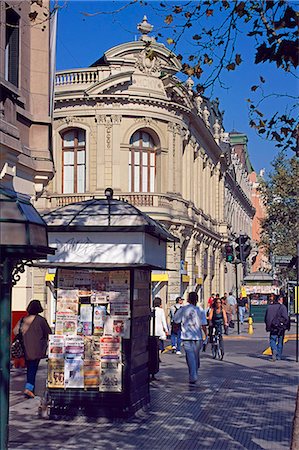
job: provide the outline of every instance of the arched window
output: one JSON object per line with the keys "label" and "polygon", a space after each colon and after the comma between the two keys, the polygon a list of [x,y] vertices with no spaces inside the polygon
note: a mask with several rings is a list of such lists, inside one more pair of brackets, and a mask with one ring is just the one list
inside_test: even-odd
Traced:
{"label": "arched window", "polygon": [[85,131],[81,129],[70,129],[62,134],[62,193],[85,193],[86,175],[86,154]]}
{"label": "arched window", "polygon": [[141,131],[136,131],[132,136],[130,142],[129,169],[129,188],[130,192],[154,192],[155,188],[156,160],[156,153],[153,139],[147,132]]}

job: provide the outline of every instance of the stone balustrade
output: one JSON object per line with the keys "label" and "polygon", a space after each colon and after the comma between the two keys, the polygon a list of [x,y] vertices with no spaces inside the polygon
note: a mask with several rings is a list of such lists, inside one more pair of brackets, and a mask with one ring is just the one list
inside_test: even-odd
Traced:
{"label": "stone balustrade", "polygon": [[63,71],[58,71],[55,76],[55,85],[58,86],[73,84],[89,84],[98,81],[98,68],[88,68],[86,69],[69,70]]}
{"label": "stone balustrade", "polygon": [[[217,222],[210,217],[204,214],[201,210],[191,206],[189,202],[174,195],[169,194],[147,193],[122,193],[124,194],[114,195],[115,198],[125,201],[139,208],[144,209],[149,215],[161,212],[162,208],[164,210],[163,214],[168,213],[175,221],[175,216],[180,220],[189,218],[192,222],[194,221],[200,224],[204,227],[212,231],[217,232],[218,227]],[[47,197],[43,197],[44,203],[46,209],[52,209],[68,205],[72,203],[84,201],[103,196],[94,195],[86,193],[81,194],[54,194]]]}

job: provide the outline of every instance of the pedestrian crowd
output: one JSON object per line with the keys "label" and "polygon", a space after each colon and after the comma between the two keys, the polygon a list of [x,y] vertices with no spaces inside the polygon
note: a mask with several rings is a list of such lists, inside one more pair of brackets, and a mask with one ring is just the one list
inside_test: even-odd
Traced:
{"label": "pedestrian crowd", "polygon": [[[182,355],[181,346],[184,350],[189,374],[189,384],[195,384],[198,380],[198,372],[200,365],[200,351],[206,352],[207,344],[211,344],[213,358],[217,356],[216,349],[216,342],[219,359],[223,359],[224,353],[223,334],[229,334],[229,329],[235,327],[236,318],[240,324],[244,324],[245,315],[249,312],[248,299],[241,295],[236,298],[232,292],[226,293],[221,298],[219,294],[213,294],[209,297],[206,311],[198,304],[198,296],[196,292],[189,292],[186,305],[182,297],[177,297],[169,312],[170,326],[168,331],[166,317],[162,305],[162,300],[157,296],[154,301],[155,317],[155,334],[159,339],[160,354],[164,351],[164,343],[167,337],[170,337],[172,354]],[[271,295],[265,316],[266,329],[270,334],[271,361],[281,360],[285,330],[290,329],[290,320],[287,309],[283,301],[283,296],[277,296]]]}

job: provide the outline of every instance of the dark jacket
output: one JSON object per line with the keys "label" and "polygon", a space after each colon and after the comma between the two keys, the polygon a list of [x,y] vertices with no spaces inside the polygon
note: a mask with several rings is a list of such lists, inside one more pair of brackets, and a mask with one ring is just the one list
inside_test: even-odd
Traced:
{"label": "dark jacket", "polygon": [[23,338],[25,353],[25,360],[31,360],[40,359],[45,357],[48,344],[48,337],[50,333],[51,335],[51,330],[46,319],[41,316],[36,315],[25,334],[23,334]]}
{"label": "dark jacket", "polygon": [[283,304],[275,303],[269,305],[266,311],[265,318],[264,320],[266,325],[266,331],[270,332],[277,331],[277,327],[273,324],[278,321],[276,320],[277,318],[282,321],[281,322],[285,324],[285,328],[286,330],[289,323],[289,319],[287,309],[285,305]]}

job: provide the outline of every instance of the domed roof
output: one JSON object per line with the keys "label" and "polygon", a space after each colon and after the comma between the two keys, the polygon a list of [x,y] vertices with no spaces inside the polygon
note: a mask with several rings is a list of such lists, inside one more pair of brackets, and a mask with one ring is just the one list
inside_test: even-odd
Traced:
{"label": "domed roof", "polygon": [[94,198],[92,199],[67,205],[50,212],[43,215],[43,218],[49,227],[49,231],[68,231],[72,232],[79,231],[102,231],[145,232],[160,238],[166,241],[174,241],[177,239],[169,233],[161,224],[154,220],[134,206],[122,200],[102,198]]}

